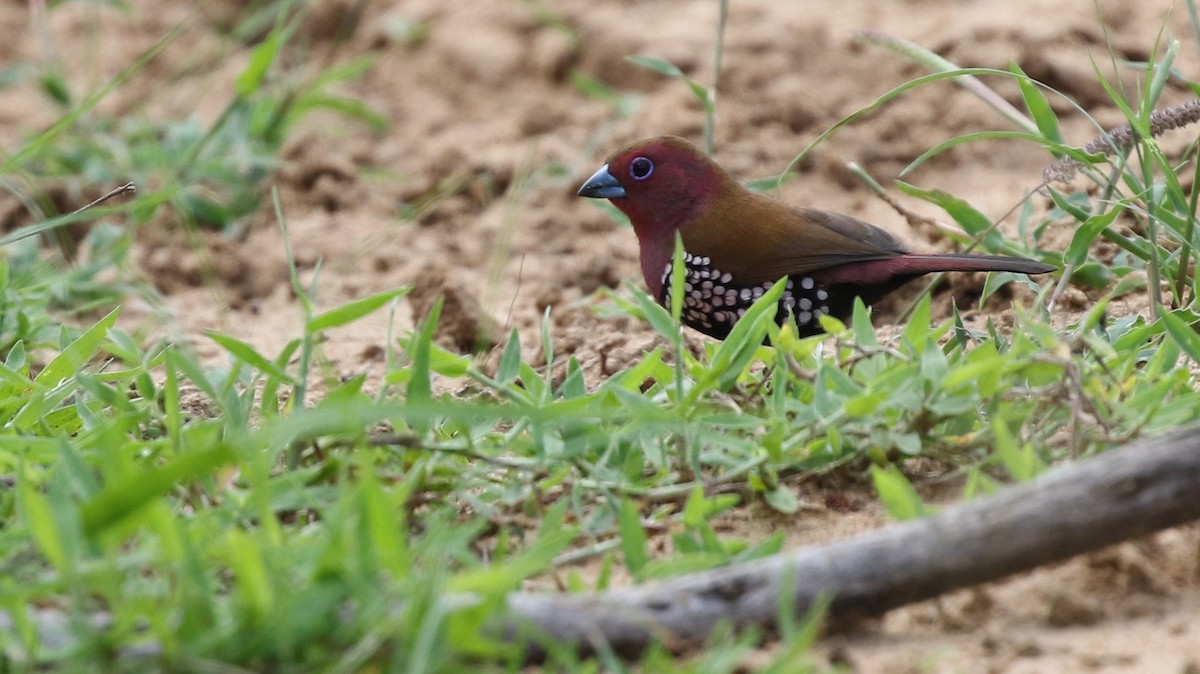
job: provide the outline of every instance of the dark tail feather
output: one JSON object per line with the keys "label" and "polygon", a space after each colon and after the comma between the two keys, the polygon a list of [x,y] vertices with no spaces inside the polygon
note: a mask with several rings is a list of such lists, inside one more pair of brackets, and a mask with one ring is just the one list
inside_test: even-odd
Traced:
{"label": "dark tail feather", "polygon": [[1056,267],[1029,259],[1003,256],[959,254],[925,254],[909,253],[900,256],[846,263],[832,268],[824,272],[827,281],[833,283],[846,283],[863,285],[887,283],[897,281],[901,284],[915,276],[946,271],[1007,271],[1028,274],[1040,274],[1054,271]]}
{"label": "dark tail feather", "polygon": [[1004,256],[960,254],[914,254],[910,253],[891,260],[895,274],[920,274],[947,271],[969,272],[974,271],[1004,271],[1028,274],[1041,274],[1054,271],[1057,267],[1030,259]]}

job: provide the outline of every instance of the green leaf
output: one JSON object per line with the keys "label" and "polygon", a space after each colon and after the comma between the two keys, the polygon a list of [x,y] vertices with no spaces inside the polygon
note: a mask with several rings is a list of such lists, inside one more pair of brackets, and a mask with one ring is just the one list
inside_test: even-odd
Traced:
{"label": "green leaf", "polygon": [[456,378],[466,376],[470,370],[471,360],[470,356],[459,354],[448,350],[435,343],[431,343],[430,368],[435,373],[448,377]]}
{"label": "green leaf", "polygon": [[1104,213],[1086,218],[1080,226],[1078,226],[1064,255],[1064,263],[1079,267],[1087,258],[1090,247],[1100,233],[1111,224],[1124,209],[1119,207],[1114,207]]}
{"label": "green leaf", "polygon": [[163,465],[109,485],[93,498],[85,502],[81,508],[83,530],[93,538],[115,523],[163,495],[169,490],[187,481],[200,478],[234,459],[233,452],[228,444],[222,443],[205,449],[186,453]]}
{"label": "green leaf", "polygon": [[654,329],[673,343],[677,342],[681,336],[679,323],[673,320],[670,313],[647,294],[629,283],[628,285],[635,297],[643,315]]}
{"label": "green leaf", "polygon": [[1058,208],[1062,210],[1080,222],[1084,222],[1091,216],[1090,211],[1090,200],[1083,199],[1081,204],[1080,196],[1076,193],[1069,195],[1065,195],[1049,186],[1047,188],[1052,200]]}
{"label": "green leaf", "polygon": [[647,547],[647,536],[642,526],[640,510],[635,502],[629,499],[623,499],[620,504],[618,516],[619,520],[618,524],[622,550],[628,570],[636,577],[646,565],[649,559]]}
{"label": "green leaf", "polygon": [[896,182],[901,191],[939,206],[959,224],[974,240],[979,241],[983,248],[990,251],[1002,251],[1007,250],[1003,236],[995,229],[990,219],[966,201],[943,190],[937,189],[924,190],[903,182]]}
{"label": "green leaf", "polygon": [[508,384],[515,381],[519,373],[521,361],[521,347],[519,334],[517,330],[513,329],[504,351],[501,356],[497,369],[496,380],[502,384]]}
{"label": "green leaf", "polygon": [[53,69],[45,72],[39,79],[41,85],[43,90],[52,101],[65,108],[71,107],[72,101],[72,97],[69,83],[61,70]]}
{"label": "green leaf", "polygon": [[235,579],[234,590],[250,613],[257,620],[267,615],[274,601],[272,574],[268,570],[256,538],[239,528],[231,528],[226,531],[225,545],[221,546],[226,552],[229,565]]}
{"label": "green leaf", "polygon": [[305,329],[307,334],[315,334],[325,330],[346,325],[359,319],[406,294],[411,290],[411,285],[375,294],[351,302],[317,315],[307,322]]}
{"label": "green leaf", "polygon": [[878,343],[874,328],[871,321],[869,310],[863,301],[861,297],[856,296],[854,300],[852,319],[852,328],[855,340],[860,346],[869,347],[877,347]]}
{"label": "green leaf", "polygon": [[374,132],[381,133],[388,129],[388,118],[384,115],[373,109],[365,102],[353,98],[316,93],[310,93],[303,98],[298,106],[293,109],[292,114],[297,117],[314,109],[326,109],[337,113],[347,118],[357,120],[367,124]]}
{"label": "green leaf", "polygon": [[671,304],[670,309],[671,315],[676,323],[680,321],[685,298],[686,266],[684,259],[684,248],[682,238],[679,232],[676,232],[671,274],[669,279],[671,294]]}
{"label": "green leaf", "polygon": [[942,142],[928,149],[902,169],[900,176],[907,176],[930,159],[955,147],[983,140],[1025,141],[1043,146],[1056,156],[1071,154],[1072,149],[1068,146],[1053,142],[1037,134],[1013,131],[986,131],[961,135]]}
{"label": "green leaf", "polygon": [[249,61],[235,82],[235,91],[240,97],[247,98],[260,89],[272,64],[278,55],[284,43],[282,30],[277,29],[270,32],[266,39],[252,50]]}
{"label": "green leaf", "polygon": [[630,55],[625,57],[627,61],[636,65],[653,71],[666,76],[676,78],[685,78],[684,73],[674,64],[664,59],[652,56],[642,55]]}
{"label": "green leaf", "polygon": [[928,292],[921,297],[913,311],[903,334],[905,340],[917,354],[923,353],[930,334],[931,314],[931,302],[930,297]]}
{"label": "green leaf", "polygon": [[917,518],[925,514],[926,508],[920,497],[905,476],[894,465],[883,469],[872,464],[871,475],[874,485],[890,516],[900,521]]}
{"label": "green leaf", "polygon": [[701,384],[694,388],[691,394],[693,398],[716,382],[720,390],[727,391],[735,384],[738,377],[763,344],[769,324],[773,323],[779,309],[779,301],[788,282],[785,276],[764,293],[745,313],[736,323],[714,354],[710,368]]}
{"label": "green leaf", "polygon": [[997,418],[992,424],[992,429],[995,440],[995,450],[1010,475],[1017,481],[1027,481],[1035,477],[1045,470],[1046,466],[1034,452],[1033,447],[1027,444],[1020,447],[1005,423]]}
{"label": "green leaf", "polygon": [[431,347],[433,336],[442,310],[444,298],[439,297],[430,310],[428,315],[420,326],[418,331],[413,337],[411,352],[412,364],[411,369],[412,373],[406,392],[408,402],[413,403],[429,402],[432,398],[432,384],[430,371]]}
{"label": "green leaf", "polygon": [[27,477],[20,477],[18,485],[18,503],[25,523],[42,553],[46,558],[60,573],[66,571],[67,556],[65,546],[47,498],[31,484]]}
{"label": "green leaf", "polygon": [[688,78],[687,83],[693,94],[702,105],[706,111],[711,112],[714,107],[713,99],[708,88],[689,79]]}
{"label": "green leaf", "polygon": [[120,311],[117,307],[68,345],[46,365],[33,381],[37,384],[51,388],[77,373],[97,352],[109,330],[114,325]]}
{"label": "green leaf", "polygon": [[764,499],[769,506],[776,511],[788,515],[796,513],[799,508],[799,502],[794,492],[790,489],[783,485],[778,485],[773,489],[769,490],[764,493]]}
{"label": "green leaf", "polygon": [[698,528],[706,523],[707,510],[703,487],[698,484],[690,492],[682,513],[682,521],[686,527],[694,528]]}
{"label": "green leaf", "polygon": [[1188,321],[1181,316],[1179,312],[1163,312],[1160,319],[1167,333],[1178,346],[1195,362],[1200,364],[1200,336]]}
{"label": "green leaf", "polygon": [[289,383],[294,383],[294,379],[280,368],[273,362],[258,352],[248,343],[230,336],[208,330],[205,334],[237,359],[270,376]]}
{"label": "green leaf", "polygon": [[887,390],[875,390],[847,399],[844,405],[845,412],[854,417],[863,417],[870,414],[876,410],[880,404],[887,400],[890,396],[891,392]]}
{"label": "green leaf", "polygon": [[[171,348],[165,354],[165,361],[168,368],[181,373],[204,393],[208,399],[220,405],[222,398],[210,379],[205,376],[198,363],[190,357],[181,353],[177,348]],[[223,408],[222,412],[227,412]]]}
{"label": "green leaf", "polygon": [[1015,80],[1021,92],[1023,100],[1039,131],[1044,137],[1056,143],[1062,143],[1063,141],[1056,116],[1047,99],[1037,84],[1031,80],[1017,64],[1013,63],[1009,68],[1012,72],[1019,76]]}

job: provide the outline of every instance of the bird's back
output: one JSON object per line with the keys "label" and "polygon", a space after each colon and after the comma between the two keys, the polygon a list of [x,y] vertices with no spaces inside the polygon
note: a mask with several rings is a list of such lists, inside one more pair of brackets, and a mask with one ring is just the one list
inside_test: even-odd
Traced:
{"label": "bird's back", "polygon": [[729,271],[748,284],[780,279],[784,275],[819,275],[822,270],[853,262],[886,259],[903,255],[910,250],[898,239],[880,228],[852,217],[818,209],[792,207],[765,196],[742,191],[735,198],[725,200],[682,231],[685,247],[691,253],[709,257],[717,268]]}

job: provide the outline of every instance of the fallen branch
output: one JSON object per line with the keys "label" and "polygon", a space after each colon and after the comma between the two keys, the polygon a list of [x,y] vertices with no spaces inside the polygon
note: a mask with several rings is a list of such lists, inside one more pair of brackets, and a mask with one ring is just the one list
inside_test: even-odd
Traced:
{"label": "fallen branch", "polygon": [[1156,439],[1136,442],[1106,454],[1050,471],[1039,478],[989,497],[952,506],[936,516],[895,525],[847,540],[802,549],[737,566],[718,569],[648,585],[589,595],[516,593],[509,598],[510,617],[501,632],[507,639],[524,641],[529,658],[542,657],[544,638],[588,652],[603,649],[634,658],[656,639],[677,650],[700,643],[721,622],[730,621],[737,627],[775,627],[785,587],[790,587],[792,610],[801,615],[822,596],[833,593],[828,615],[834,623],[883,614],[890,609],[1017,573],[1200,518],[1200,427]]}

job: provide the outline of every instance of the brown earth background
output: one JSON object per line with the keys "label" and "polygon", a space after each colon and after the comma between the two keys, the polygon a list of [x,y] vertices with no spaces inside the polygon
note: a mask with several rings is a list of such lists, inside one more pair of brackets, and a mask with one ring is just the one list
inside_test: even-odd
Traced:
{"label": "brown earth background", "polygon": [[[458,350],[482,346],[481,361],[496,358],[486,344],[516,327],[533,358],[543,312],[550,307],[556,352],[578,357],[593,383],[636,359],[658,340],[646,325],[597,312],[596,291],[640,280],[634,234],[573,191],[610,150],[641,136],[672,133],[699,141],[705,116],[687,86],[626,62],[626,55],[665,57],[701,83],[710,83],[717,1],[517,1],[314,2],[299,38],[314,69],[369,53],[378,59],[366,75],[340,88],[386,117],[389,128],[381,133],[331,114],[312,115],[287,145],[274,179],[305,283],[320,261],[320,308],[407,283],[416,287],[397,318],[401,331],[422,315],[436,296],[448,297],[441,342]],[[1139,74],[1111,59],[1145,60],[1165,38],[1183,41],[1176,69],[1196,78],[1199,47],[1192,38],[1184,6],[1165,1],[1015,0],[1006,3],[954,0],[732,1],[717,103],[716,158],[741,179],[772,177],[824,129],[924,70],[889,51],[856,41],[856,33],[870,29],[916,42],[963,66],[1005,68],[1011,63],[1069,96],[1103,126],[1122,123],[1092,69],[1120,78],[1135,99]],[[820,656],[861,672],[1200,672],[1199,530],[1191,526],[902,611],[821,644]],[[123,10],[95,3],[70,3],[49,11],[47,32],[32,30],[31,3],[0,0],[0,63],[59,61],[74,86],[94,91],[180,22],[188,27],[155,63],[101,103],[99,114],[213,122],[251,50],[223,34],[244,9],[240,2],[142,0]],[[151,305],[131,300],[122,318],[130,326],[178,335],[215,363],[224,356],[202,333],[212,328],[248,341],[270,356],[302,331],[302,315],[288,283],[283,240],[267,201],[237,234],[184,231],[166,220],[138,230],[134,269],[160,290],[176,323],[161,328]],[[914,228],[852,175],[848,163],[858,164],[886,186],[923,151],[958,134],[1014,127],[968,92],[945,82],[919,89],[850,126],[817,148],[779,192],[784,200],[845,212],[886,227],[921,249],[950,249],[935,227]],[[905,180],[961,196],[995,219],[1007,214],[1037,184],[1050,156],[1034,144],[993,141],[963,145],[926,163]],[[785,520],[750,508],[722,523],[743,538],[786,529],[789,547],[842,537],[886,523],[880,508],[867,493],[834,507],[816,491],[798,516]],[[383,313],[334,332],[323,346],[324,371],[331,375],[381,374],[388,318]],[[8,151],[58,117],[41,92],[32,86],[7,88],[0,106],[0,138]],[[1063,99],[1053,98],[1068,143],[1079,145],[1097,135],[1095,124]],[[952,295],[967,307],[981,280],[962,274],[937,289],[943,316]],[[585,93],[575,80],[580,72],[628,98],[626,110]],[[1063,300],[1063,321],[1087,305],[1089,295],[1073,288]],[[946,216],[891,189],[904,206],[941,223]],[[988,83],[1019,107],[1015,85],[995,78]],[[1009,303],[1001,297],[982,309],[1002,321]],[[1183,85],[1170,85],[1168,103],[1191,98]],[[1135,300],[1120,307],[1129,312],[1146,309]]]}

